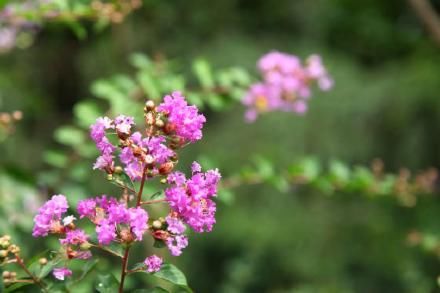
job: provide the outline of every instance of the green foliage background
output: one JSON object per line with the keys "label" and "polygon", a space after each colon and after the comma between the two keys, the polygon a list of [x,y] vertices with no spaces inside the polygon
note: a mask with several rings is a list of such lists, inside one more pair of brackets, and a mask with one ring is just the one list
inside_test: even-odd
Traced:
{"label": "green foliage background", "polygon": [[[93,194],[113,191],[102,175],[91,170],[84,174],[67,171],[61,183],[53,185],[53,177],[61,172],[47,156],[47,149],[70,151],[70,147],[59,144],[53,134],[58,127],[74,123],[74,105],[89,100],[104,108],[107,102],[97,99],[90,87],[95,79],[108,78],[117,73],[134,74],[135,70],[129,64],[129,56],[136,52],[169,58],[183,74],[190,74],[193,59],[201,56],[209,60],[213,68],[242,67],[256,74],[255,63],[259,56],[272,49],[289,52],[305,57],[312,53],[320,53],[336,82],[333,91],[324,94],[316,93],[310,104],[310,110],[304,118],[287,113],[273,113],[262,117],[253,124],[244,124],[243,107],[238,103],[230,103],[224,111],[216,111],[211,107],[204,109],[208,119],[203,140],[185,150],[180,168],[185,170],[191,161],[201,157],[219,167],[226,178],[251,161],[256,156],[268,157],[278,169],[303,156],[313,155],[325,162],[336,159],[355,165],[368,164],[375,158],[382,158],[387,170],[396,172],[403,166],[415,171],[431,166],[440,167],[440,65],[439,48],[434,45],[410,7],[403,1],[308,0],[252,1],[237,0],[209,1],[164,1],[148,0],[121,25],[113,26],[98,34],[91,32],[86,40],[80,40],[67,28],[54,24],[45,27],[31,48],[0,56],[0,107],[2,111],[23,110],[24,118],[13,135],[0,145],[1,232],[11,233],[23,245],[28,255],[38,252],[47,244],[56,246],[55,240],[31,240],[35,245],[25,247],[30,240],[31,218],[36,206],[52,193],[65,193],[72,202]],[[414,208],[400,207],[394,199],[382,198],[369,199],[358,194],[334,194],[330,197],[308,188],[295,188],[283,193],[269,185],[245,186],[233,190],[233,198],[219,203],[217,223],[213,233],[191,236],[189,247],[179,259],[170,259],[186,273],[190,286],[199,292],[437,292],[436,278],[440,273],[440,264],[437,257],[407,246],[405,240],[408,230],[415,229],[438,234],[440,205],[437,197],[420,200]],[[144,284],[142,276],[131,278],[129,286],[134,287]],[[91,275],[82,285],[86,293],[95,281]],[[110,260],[99,264],[99,270],[108,271]],[[91,167],[92,158],[82,164]]]}

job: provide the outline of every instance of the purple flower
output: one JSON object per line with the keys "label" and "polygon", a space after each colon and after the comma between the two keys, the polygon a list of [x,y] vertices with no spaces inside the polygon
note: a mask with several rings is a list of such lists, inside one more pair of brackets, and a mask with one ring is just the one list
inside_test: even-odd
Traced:
{"label": "purple flower", "polygon": [[147,231],[148,227],[148,213],[143,209],[139,207],[135,208],[131,208],[128,210],[129,216],[129,221],[130,227],[132,231],[135,235],[136,236],[136,240],[141,241],[143,237],[143,234]]}
{"label": "purple flower", "polygon": [[151,273],[159,271],[162,265],[163,261],[164,260],[156,255],[152,255],[148,257],[147,257],[144,262],[147,268],[147,272]]}
{"label": "purple flower", "polygon": [[86,217],[90,217],[89,218],[95,217],[96,209],[96,201],[93,199],[86,199],[78,202],[77,209],[78,214],[79,212],[80,218]]}
{"label": "purple flower", "polygon": [[174,234],[183,234],[186,229],[186,227],[182,221],[176,217],[171,216],[167,216],[166,219],[168,226],[167,230]]}
{"label": "purple flower", "polygon": [[50,231],[53,224],[55,223],[59,223],[63,214],[68,210],[68,204],[65,195],[54,195],[51,199],[44,204],[39,210],[38,214],[34,218],[34,222],[33,235],[34,237],[47,236]]}
{"label": "purple flower", "polygon": [[72,271],[69,269],[65,267],[60,267],[62,268],[55,268],[53,271],[53,275],[56,279],[63,280],[67,277],[70,277],[72,275]]}
{"label": "purple flower", "polygon": [[305,66],[301,64],[300,59],[296,56],[274,51],[262,56],[258,62],[258,68],[263,76],[263,81],[258,83],[252,84],[242,100],[242,102],[247,108],[245,115],[246,122],[254,122],[260,113],[275,111],[279,111],[294,112],[298,114],[304,114],[307,110],[307,102],[311,95],[311,84],[316,83],[320,89],[325,91],[330,89],[333,83],[321,61],[321,57],[317,55],[311,55],[307,60]]}
{"label": "purple flower", "polygon": [[116,130],[121,133],[129,135],[131,131],[131,128],[134,124],[134,118],[129,116],[120,115],[116,117],[114,121]]}
{"label": "purple flower", "polygon": [[101,141],[105,136],[105,131],[108,129],[114,128],[112,120],[107,117],[98,117],[95,124],[91,125],[90,130],[90,135],[93,140],[97,143]]}
{"label": "purple flower", "polygon": [[171,94],[164,97],[164,102],[160,104],[157,108],[158,111],[164,113],[168,118],[168,122],[172,127],[176,135],[187,141],[194,142],[202,138],[202,131],[203,125],[206,121],[205,117],[201,114],[199,114],[196,106],[188,106],[184,96],[180,92],[176,91]]}
{"label": "purple flower", "polygon": [[64,239],[60,239],[60,243],[66,245],[64,244],[80,245],[83,243],[87,242],[88,238],[88,236],[84,231],[80,229],[75,229],[77,230],[71,230],[67,232],[66,233],[66,238]]}
{"label": "purple flower", "polygon": [[111,243],[116,237],[116,233],[115,224],[112,223],[106,219],[102,219],[96,227],[96,231],[99,243],[103,245],[107,245]]}
{"label": "purple flower", "polygon": [[167,246],[173,256],[178,256],[182,253],[182,249],[186,248],[188,245],[188,239],[186,236],[182,235],[178,235],[176,236],[172,236],[168,238],[167,237],[166,244]]}
{"label": "purple flower", "polygon": [[112,152],[116,149],[105,136],[107,129],[111,129],[115,127],[112,120],[107,117],[101,117],[97,119],[95,124],[91,125],[90,130],[90,135],[96,144],[99,151],[100,149],[101,155],[97,159],[92,169],[111,170],[114,165]]}
{"label": "purple flower", "polygon": [[[217,191],[217,186],[221,176],[217,169],[207,171],[206,173],[198,172],[198,168],[193,168],[193,173],[191,179],[186,179],[182,173],[178,172],[173,172],[168,177],[168,183],[172,185],[165,190],[165,196],[172,209],[192,228],[197,232],[211,231],[215,220],[215,214],[216,208],[215,203],[210,199],[216,195]],[[198,166],[194,164],[192,166]]]}
{"label": "purple flower", "polygon": [[108,221],[115,224],[124,223],[128,221],[129,217],[129,213],[125,204],[113,204],[107,209]]}

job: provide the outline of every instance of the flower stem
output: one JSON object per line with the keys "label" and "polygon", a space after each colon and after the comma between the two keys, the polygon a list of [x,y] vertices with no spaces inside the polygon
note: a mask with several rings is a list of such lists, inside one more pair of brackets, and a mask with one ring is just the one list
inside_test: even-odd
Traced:
{"label": "flower stem", "polygon": [[[125,250],[122,262],[121,275],[119,290],[118,293],[123,293],[124,284],[125,278],[127,274],[127,269],[129,254],[130,246],[128,245],[125,249]],[[142,177],[139,190],[137,197],[136,207],[138,207],[141,205],[143,189],[145,184],[146,176],[146,169],[147,167],[145,166]]]}
{"label": "flower stem", "polygon": [[15,254],[16,260],[17,260],[17,264],[30,276],[34,283],[40,287],[41,287],[42,291],[47,292],[46,288],[45,287],[41,281],[34,275],[29,271],[23,261],[18,254]]}
{"label": "flower stem", "polygon": [[118,293],[123,293],[124,283],[127,271],[127,269],[129,254],[130,246],[127,246],[125,250],[122,262],[121,275],[121,277],[119,289]]}
{"label": "flower stem", "polygon": [[146,165],[143,171],[142,177],[140,185],[140,188],[137,197],[136,207],[139,207],[141,203],[143,190],[146,178],[146,170],[147,168]]}

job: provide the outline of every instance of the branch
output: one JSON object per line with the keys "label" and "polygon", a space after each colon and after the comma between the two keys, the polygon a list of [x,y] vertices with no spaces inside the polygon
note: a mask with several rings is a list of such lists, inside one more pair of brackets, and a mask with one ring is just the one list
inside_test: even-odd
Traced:
{"label": "branch", "polygon": [[434,8],[428,0],[408,0],[410,4],[415,11],[417,15],[431,35],[432,38],[437,45],[440,46],[440,18]]}

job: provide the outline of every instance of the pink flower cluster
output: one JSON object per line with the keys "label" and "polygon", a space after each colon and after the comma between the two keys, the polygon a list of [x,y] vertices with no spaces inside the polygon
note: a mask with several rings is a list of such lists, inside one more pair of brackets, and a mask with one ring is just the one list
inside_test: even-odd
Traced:
{"label": "pink flower cluster", "polygon": [[55,234],[64,235],[66,238],[60,238],[60,242],[64,249],[65,257],[69,259],[87,259],[92,256],[90,251],[80,249],[81,244],[86,243],[89,237],[84,231],[75,227],[74,222],[77,219],[72,215],[62,218],[62,215],[67,212],[69,207],[65,195],[54,195],[51,199],[46,202],[39,210],[38,214],[35,216],[34,220],[33,237],[39,237],[46,236],[49,234]]}
{"label": "pink flower cluster", "polygon": [[172,208],[179,216],[186,223],[197,232],[211,231],[215,220],[216,205],[211,198],[217,195],[217,185],[221,177],[220,173],[216,170],[209,170],[205,173],[201,173],[201,166],[195,161],[192,166],[192,177],[188,180],[182,172],[173,172],[168,177],[168,183],[172,185],[165,190],[166,198]]}
{"label": "pink flower cluster", "polygon": [[157,110],[167,116],[169,124],[169,131],[174,131],[176,135],[185,140],[192,142],[202,139],[202,132],[201,130],[206,120],[204,116],[198,113],[197,107],[193,106],[188,106],[184,96],[182,96],[180,92],[173,92],[172,94],[164,97],[164,102],[158,106]]}
{"label": "pink flower cluster", "polygon": [[146,258],[144,262],[145,265],[147,269],[147,272],[152,273],[159,271],[161,267],[163,262],[162,258],[159,257],[155,255],[153,255],[151,256]]}
{"label": "pink flower cluster", "polygon": [[274,51],[262,56],[258,62],[258,67],[264,81],[252,84],[241,102],[248,108],[245,117],[248,122],[254,121],[260,113],[279,110],[304,114],[307,110],[307,102],[311,95],[311,84],[316,83],[321,90],[325,91],[329,90],[333,86],[333,82],[322,63],[320,56],[316,55],[311,55],[303,65],[300,59],[296,56],[284,53]]}
{"label": "pink flower cluster", "polygon": [[128,208],[126,203],[120,203],[114,198],[108,198],[104,195],[93,199],[86,199],[79,202],[77,208],[80,218],[88,217],[96,226],[96,230],[98,241],[101,245],[108,245],[113,241],[117,240],[121,241],[125,241],[133,239],[135,241],[142,241],[144,233],[148,230],[148,213],[143,208],[137,207]]}
{"label": "pink flower cluster", "polygon": [[173,166],[173,160],[176,156],[175,150],[188,142],[194,142],[202,138],[202,127],[206,120],[204,116],[198,113],[198,109],[194,106],[189,106],[180,92],[174,92],[170,95],[165,96],[164,102],[156,107],[152,105],[146,108],[145,119],[149,126],[147,137],[143,138],[140,132],[132,133],[131,129],[134,124],[133,118],[121,115],[112,120],[107,117],[101,117],[90,127],[90,134],[101,154],[97,159],[94,168],[104,170],[111,175],[115,171],[114,151],[118,148],[110,142],[106,135],[106,131],[110,129],[114,131],[120,143],[119,161],[124,165],[124,172],[134,181],[140,181],[145,171],[150,178],[159,174],[165,175],[170,172]]}
{"label": "pink flower cluster", "polygon": [[[73,215],[64,216],[69,208],[65,195],[55,195],[41,207],[34,220],[35,224],[33,236],[38,237],[53,234],[59,235],[63,259],[89,259],[92,255],[90,251],[91,247],[102,248],[111,244],[129,246],[144,239],[146,233],[150,234],[156,241],[166,245],[172,255],[177,257],[188,244],[188,238],[185,234],[187,225],[197,232],[211,231],[215,222],[216,205],[212,199],[217,193],[217,188],[221,175],[217,169],[204,172],[197,162],[192,163],[192,176],[188,178],[181,172],[173,171],[177,162],[177,150],[202,138],[202,128],[206,120],[195,106],[189,106],[182,95],[178,91],[164,97],[164,102],[156,107],[152,101],[147,102],[144,109],[144,114],[146,126],[144,131],[132,131],[135,124],[132,117],[120,115],[113,119],[106,117],[98,118],[90,128],[90,135],[100,152],[93,168],[105,171],[110,181],[117,175],[126,174],[134,181],[140,181],[140,186],[137,192],[132,185],[123,185],[124,193],[120,199],[104,195],[79,201],[77,205],[77,213],[80,221],[87,219],[94,225],[97,240],[87,235],[85,231],[76,227],[77,220]],[[169,185],[164,192],[166,198],[142,201],[143,186],[148,183],[147,179],[159,177],[161,182]],[[144,206],[152,203],[168,203],[171,210],[165,217],[151,219]],[[152,273],[160,270],[164,260],[153,254],[144,261],[147,272]],[[62,280],[73,273],[67,268],[61,267],[52,271],[55,278]],[[118,156],[121,167],[115,160]],[[135,204],[131,203],[136,198]],[[114,139],[109,136],[114,135]]]}
{"label": "pink flower cluster", "polygon": [[32,235],[35,237],[46,236],[52,232],[59,232],[59,230],[63,228],[61,221],[62,215],[67,212],[68,208],[68,204],[66,199],[64,195],[54,195],[51,199],[44,204],[39,210],[37,215],[34,218],[34,226]]}

